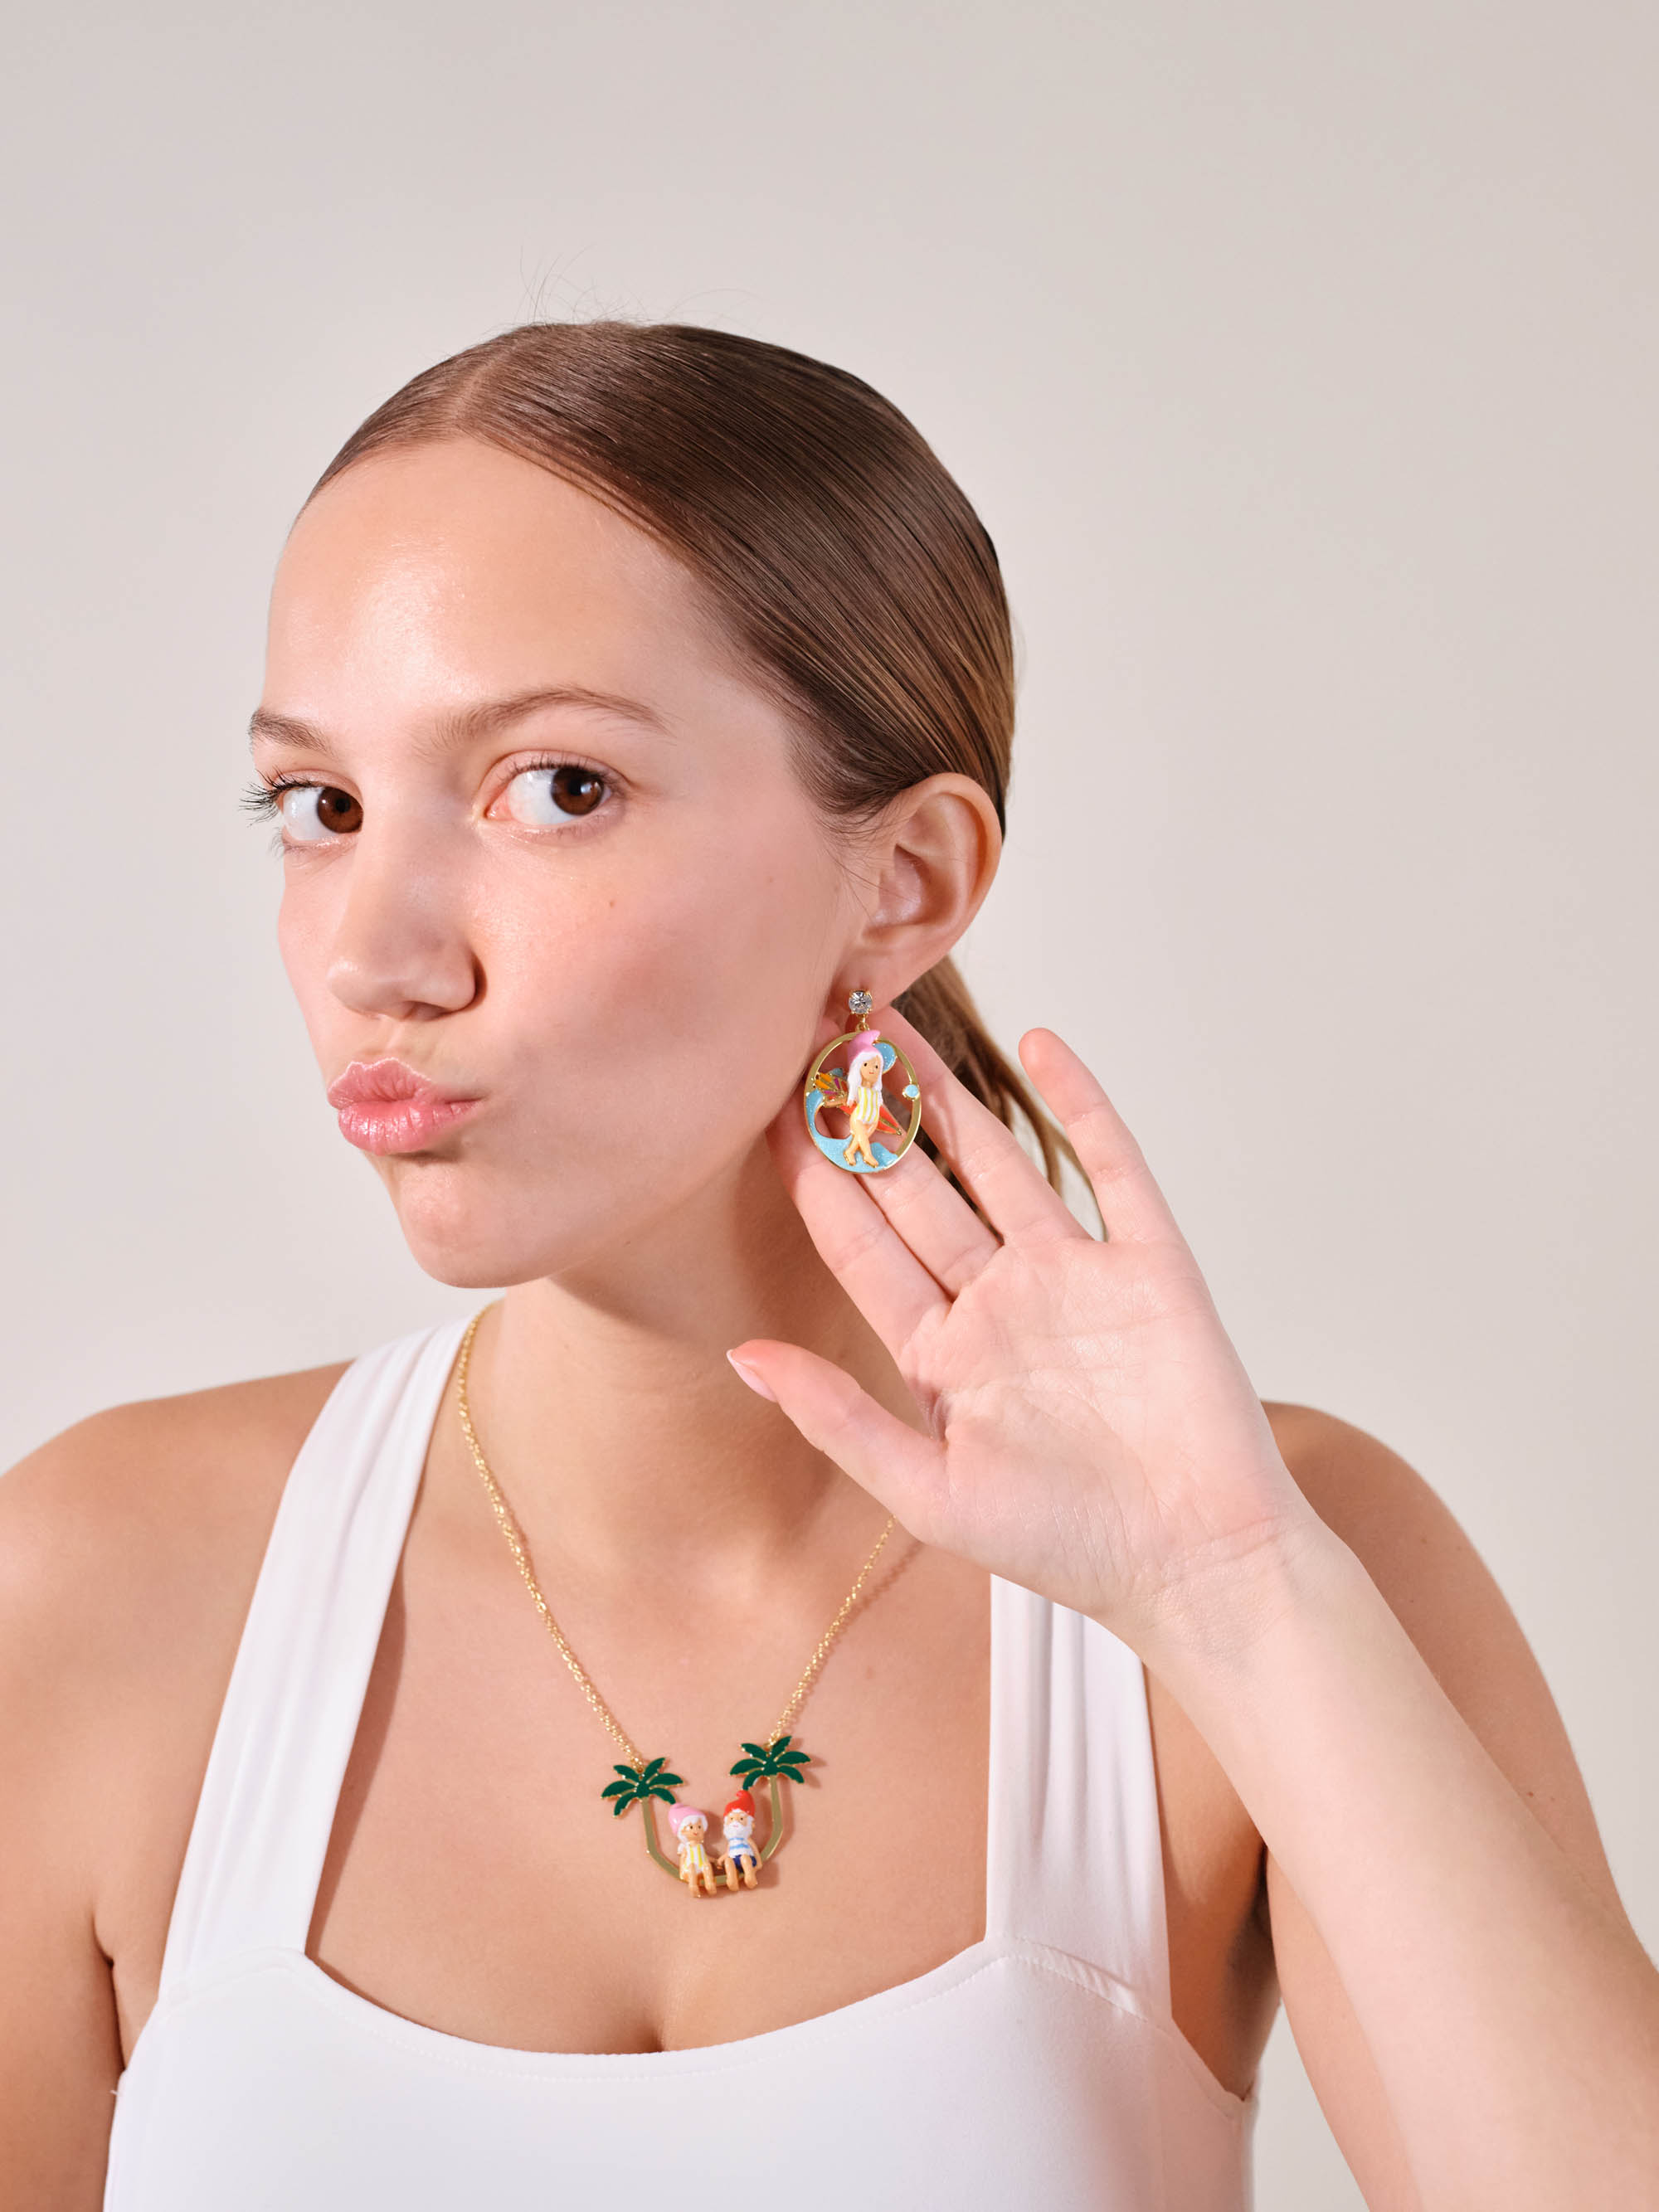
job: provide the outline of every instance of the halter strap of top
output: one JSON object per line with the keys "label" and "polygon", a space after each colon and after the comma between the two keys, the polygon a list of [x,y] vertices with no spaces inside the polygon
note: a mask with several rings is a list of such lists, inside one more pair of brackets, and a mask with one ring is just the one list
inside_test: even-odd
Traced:
{"label": "halter strap of top", "polygon": [[359,1358],[343,1375],[302,1444],[283,1489],[222,1711],[170,1922],[161,1990],[237,1954],[271,1947],[304,1950],[342,1784],[434,1422],[465,1320],[418,1332]]}

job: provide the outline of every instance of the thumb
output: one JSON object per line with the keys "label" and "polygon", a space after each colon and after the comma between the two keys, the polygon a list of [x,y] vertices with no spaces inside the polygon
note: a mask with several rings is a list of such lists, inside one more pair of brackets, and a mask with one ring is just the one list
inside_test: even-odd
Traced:
{"label": "thumb", "polygon": [[883,1407],[836,1364],[802,1347],[775,1340],[750,1340],[727,1352],[726,1357],[739,1377],[759,1395],[774,1400],[805,1439],[888,1508],[910,1534],[922,1537],[944,1476],[944,1449]]}

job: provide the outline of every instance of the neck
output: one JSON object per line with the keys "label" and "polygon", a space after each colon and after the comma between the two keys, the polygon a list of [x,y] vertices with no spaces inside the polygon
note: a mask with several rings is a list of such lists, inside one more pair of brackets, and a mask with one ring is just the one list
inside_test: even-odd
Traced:
{"label": "neck", "polygon": [[844,1549],[850,1571],[885,1517],[878,1504],[802,1440],[778,1408],[747,1390],[724,1358],[729,1345],[764,1335],[801,1344],[834,1362],[903,1419],[918,1417],[891,1358],[818,1257],[763,1146],[725,1184],[699,1195],[697,1204],[600,1264],[514,1286],[485,1317],[476,1336],[467,1393],[482,1445],[533,1547],[539,1532],[588,1577],[695,1594],[700,1586],[756,1589],[800,1547]]}

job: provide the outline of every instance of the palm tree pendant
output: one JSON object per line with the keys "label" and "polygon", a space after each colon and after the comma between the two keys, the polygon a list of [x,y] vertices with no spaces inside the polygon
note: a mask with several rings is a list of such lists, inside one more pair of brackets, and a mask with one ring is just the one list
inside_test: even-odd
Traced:
{"label": "palm tree pendant", "polygon": [[[715,1863],[705,1844],[710,1817],[697,1808],[683,1805],[673,1794],[684,1783],[662,1756],[647,1760],[621,1725],[574,1653],[555,1619],[536,1576],[525,1538],[481,1448],[468,1401],[468,1366],[482,1311],[471,1318],[461,1339],[455,1371],[456,1400],[461,1429],[514,1560],[560,1656],[594,1714],[627,1759],[613,1766],[617,1778],[600,1793],[618,1818],[637,1802],[648,1854],[653,1862],[696,1895],[716,1894]],[[743,1756],[729,1771],[743,1784],[726,1805],[717,1864],[729,1891],[758,1887],[758,1875],[782,1841],[784,1823],[780,1780],[799,1781],[810,1757],[787,1732],[854,1609],[896,1523],[890,1514],[835,1616],[817,1644],[781,1715],[763,1742],[744,1741]],[[753,1840],[757,1808],[748,1784],[763,1781],[769,1786],[770,1819],[766,1842],[757,1848]],[[666,1804],[677,1856],[670,1857],[657,1838],[653,1802]],[[863,1019],[870,1011],[869,995],[860,991],[849,1002],[856,1018]]]}
{"label": "palm tree pendant", "polygon": [[[618,1818],[637,1802],[641,1807],[645,1845],[653,1862],[685,1886],[692,1896],[717,1893],[716,1871],[731,1891],[757,1887],[759,1872],[775,1853],[784,1835],[780,1780],[799,1781],[811,1757],[786,1734],[764,1745],[744,1741],[742,1757],[729,1771],[743,1785],[726,1807],[722,1825],[724,1849],[712,1863],[704,1843],[709,1817],[698,1808],[684,1804],[673,1795],[684,1778],[668,1769],[665,1757],[614,1767],[617,1778],[600,1793]],[[766,1843],[757,1848],[753,1841],[756,1807],[749,1784],[761,1781],[768,1784],[770,1819]],[[656,1829],[652,1801],[665,1802],[677,1852],[672,1858],[663,1850]]]}

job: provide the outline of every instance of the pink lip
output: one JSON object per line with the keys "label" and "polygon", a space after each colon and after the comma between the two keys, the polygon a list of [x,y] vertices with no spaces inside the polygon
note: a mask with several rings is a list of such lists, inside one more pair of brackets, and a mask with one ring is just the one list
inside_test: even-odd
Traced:
{"label": "pink lip", "polygon": [[337,1110],[339,1129],[349,1142],[367,1152],[385,1154],[419,1152],[465,1117],[479,1102],[476,1097],[447,1091],[394,1058],[382,1058],[368,1064],[355,1061],[327,1088],[327,1098]]}

